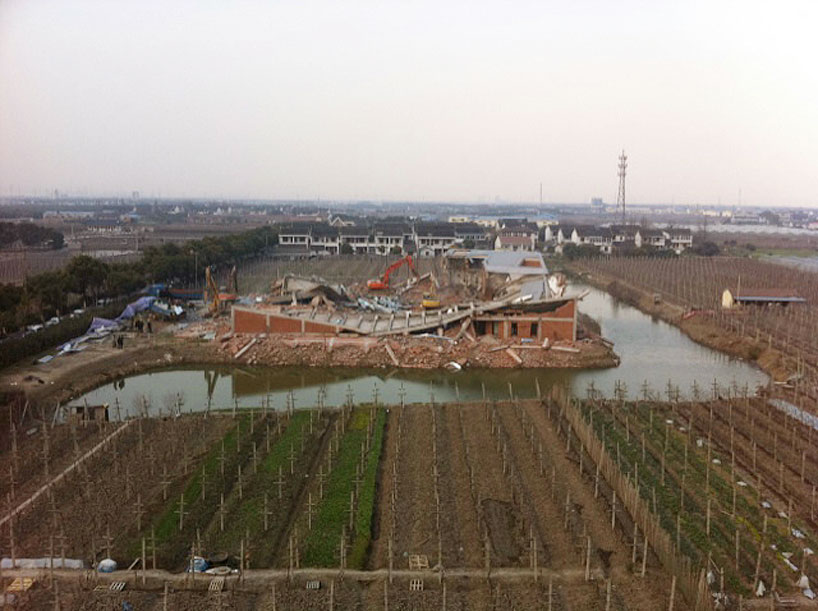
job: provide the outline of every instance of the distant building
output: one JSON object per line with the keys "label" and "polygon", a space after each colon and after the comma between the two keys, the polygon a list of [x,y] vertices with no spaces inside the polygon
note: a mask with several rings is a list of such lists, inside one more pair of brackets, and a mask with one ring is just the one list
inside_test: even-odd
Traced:
{"label": "distant building", "polygon": [[419,257],[433,257],[442,255],[458,241],[453,226],[446,223],[429,223],[427,224],[417,224],[414,231],[416,251]]}
{"label": "distant building", "polygon": [[639,228],[635,236],[635,243],[638,248],[651,247],[662,249],[667,246],[668,238],[664,231],[656,229],[644,228]]}
{"label": "distant building", "polygon": [[734,212],[731,221],[733,224],[744,225],[758,225],[767,224],[766,219],[758,214],[742,212]]}
{"label": "distant building", "polygon": [[743,305],[778,305],[785,306],[792,303],[806,303],[805,299],[792,289],[771,288],[763,289],[742,288],[735,291],[731,289],[724,289],[722,296],[722,308],[729,309]]}
{"label": "distant building", "polygon": [[598,227],[591,225],[575,225],[570,232],[570,241],[577,245],[592,245],[597,247],[604,254],[610,254],[612,250],[612,243],[613,241],[611,232],[609,228]]}
{"label": "distant building", "polygon": [[511,235],[501,233],[496,237],[494,246],[496,250],[525,251],[533,251],[535,248],[536,238],[527,236]]}

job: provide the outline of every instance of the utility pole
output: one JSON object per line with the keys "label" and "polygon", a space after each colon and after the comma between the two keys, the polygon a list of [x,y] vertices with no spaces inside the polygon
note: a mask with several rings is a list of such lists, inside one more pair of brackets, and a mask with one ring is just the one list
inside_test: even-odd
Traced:
{"label": "utility pole", "polygon": [[624,150],[622,150],[619,159],[618,169],[619,183],[617,199],[617,212],[621,211],[622,225],[626,224],[626,212],[625,207],[626,203],[625,190],[625,183],[627,164],[627,156]]}

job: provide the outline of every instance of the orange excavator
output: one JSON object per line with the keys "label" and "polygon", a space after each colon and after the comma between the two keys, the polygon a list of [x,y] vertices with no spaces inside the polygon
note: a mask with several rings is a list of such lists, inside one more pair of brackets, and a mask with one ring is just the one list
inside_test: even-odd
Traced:
{"label": "orange excavator", "polygon": [[403,265],[408,265],[413,275],[417,278],[418,274],[413,263],[412,255],[408,255],[389,266],[384,273],[381,279],[372,279],[367,282],[367,288],[371,290],[385,290],[389,288],[389,281],[391,273],[398,269]]}

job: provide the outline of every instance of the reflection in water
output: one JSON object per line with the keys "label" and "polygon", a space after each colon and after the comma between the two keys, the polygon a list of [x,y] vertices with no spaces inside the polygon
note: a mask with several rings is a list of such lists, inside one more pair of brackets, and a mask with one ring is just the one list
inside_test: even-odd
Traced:
{"label": "reflection in water", "polygon": [[465,370],[460,373],[437,371],[296,368],[231,367],[183,368],[135,376],[99,388],[79,399],[93,403],[118,401],[123,413],[135,413],[144,396],[155,412],[171,413],[177,400],[183,401],[183,411],[258,406],[268,397],[273,408],[284,408],[290,390],[296,407],[316,405],[320,391],[327,406],[343,404],[350,389],[356,401],[372,401],[376,395],[379,402],[398,403],[402,394],[407,402],[466,400],[481,399],[484,391],[489,398],[508,398],[510,385],[519,397],[535,396],[538,383],[543,392],[555,384],[567,384],[575,394],[583,395],[590,383],[605,395],[611,396],[617,381],[623,382],[631,397],[638,395],[646,381],[653,392],[664,392],[669,382],[678,387],[682,395],[688,395],[695,380],[703,393],[714,385],[753,388],[768,381],[765,374],[753,366],[694,343],[673,326],[656,320],[598,290],[591,289],[579,308],[600,322],[603,335],[614,343],[621,360],[620,367],[604,370],[555,370],[551,369]]}

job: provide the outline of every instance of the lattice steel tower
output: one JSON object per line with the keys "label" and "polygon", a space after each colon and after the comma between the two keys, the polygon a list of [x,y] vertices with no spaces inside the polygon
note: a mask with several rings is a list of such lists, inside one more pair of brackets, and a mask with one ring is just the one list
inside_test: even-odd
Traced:
{"label": "lattice steel tower", "polygon": [[619,179],[619,183],[617,199],[617,212],[619,212],[621,207],[622,223],[626,224],[626,214],[625,205],[626,198],[625,183],[627,164],[627,156],[623,150],[619,157],[618,173]]}

